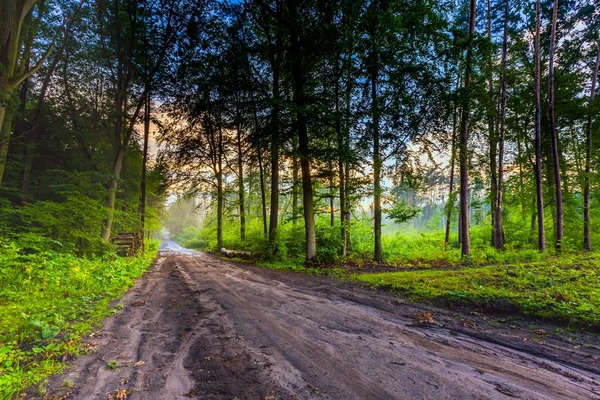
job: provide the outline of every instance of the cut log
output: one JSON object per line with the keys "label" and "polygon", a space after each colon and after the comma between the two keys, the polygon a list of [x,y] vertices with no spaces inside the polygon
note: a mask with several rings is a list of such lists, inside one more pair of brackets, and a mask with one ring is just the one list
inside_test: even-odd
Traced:
{"label": "cut log", "polygon": [[230,258],[237,257],[251,257],[251,252],[232,250],[228,250],[224,248],[221,248],[220,253]]}
{"label": "cut log", "polygon": [[116,253],[120,256],[130,257],[138,254],[142,248],[142,242],[143,244],[142,235],[140,232],[121,232],[115,236],[111,239],[111,243],[115,246]]}

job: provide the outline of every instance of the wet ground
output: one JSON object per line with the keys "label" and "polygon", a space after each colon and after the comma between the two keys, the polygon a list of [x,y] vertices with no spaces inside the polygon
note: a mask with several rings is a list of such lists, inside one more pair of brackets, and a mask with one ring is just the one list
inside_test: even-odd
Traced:
{"label": "wet ground", "polygon": [[86,339],[91,352],[72,362],[64,374],[52,378],[46,398],[91,399],[344,399],[600,399],[600,351],[593,337],[588,345],[576,345],[524,327],[496,324],[477,314],[453,312],[408,302],[397,297],[333,279],[271,270],[224,260],[216,256],[185,249],[167,240],[153,269],[142,277],[121,301],[123,311],[107,320],[101,330]]}

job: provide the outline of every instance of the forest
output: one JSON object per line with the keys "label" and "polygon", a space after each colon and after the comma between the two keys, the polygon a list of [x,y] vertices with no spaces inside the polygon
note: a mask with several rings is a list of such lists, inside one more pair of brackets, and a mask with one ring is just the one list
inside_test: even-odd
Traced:
{"label": "forest", "polygon": [[[600,6],[592,0],[38,0],[2,0],[0,20],[0,398],[10,398],[61,369],[60,357],[77,352],[77,343],[96,323],[117,310],[109,302],[123,294],[154,261],[163,227],[182,246],[209,252],[238,251],[251,261],[267,267],[335,276],[390,288],[415,300],[480,305],[494,299],[511,311],[589,328],[600,324],[600,293],[597,288],[600,236],[600,103],[597,99],[600,58]],[[134,257],[118,257],[113,238],[122,232],[141,232],[144,250]]]}

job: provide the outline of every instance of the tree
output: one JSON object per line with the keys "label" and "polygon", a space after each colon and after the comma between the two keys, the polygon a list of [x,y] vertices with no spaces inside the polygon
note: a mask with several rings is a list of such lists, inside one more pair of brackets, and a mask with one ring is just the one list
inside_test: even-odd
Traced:
{"label": "tree", "polygon": [[504,21],[502,50],[501,73],[500,125],[500,129],[498,141],[499,148],[498,159],[498,170],[497,183],[495,212],[494,227],[494,239],[493,243],[496,249],[504,249],[504,235],[502,221],[504,182],[504,153],[505,143],[506,117],[507,85],[507,64],[508,40],[509,0],[504,0]]}
{"label": "tree", "polygon": [[[11,98],[19,85],[41,68],[54,48],[54,39],[50,44],[43,55],[33,67],[29,68],[29,61],[34,38],[43,12],[45,1],[40,1],[37,10],[37,17],[32,29],[27,32],[23,32],[26,18],[31,18],[32,9],[37,1],[33,0],[5,0],[0,11],[0,126],[0,184],[2,183],[5,167],[12,126],[13,113],[10,107]],[[20,55],[21,45],[23,45],[23,51]]]}
{"label": "tree", "polygon": [[534,57],[535,61],[534,88],[535,124],[535,167],[534,172],[535,178],[538,232],[538,248],[541,252],[546,250],[545,238],[544,205],[543,198],[542,175],[542,148],[541,125],[541,96],[540,92],[541,80],[541,57],[540,53],[541,19],[541,7],[540,0],[536,0],[535,22]]}
{"label": "tree", "polygon": [[29,189],[34,152],[41,114],[49,84],[57,66],[61,59],[69,40],[72,27],[86,0],[81,0],[72,12],[71,16],[66,23],[61,44],[56,53],[53,60],[46,73],[38,99],[36,107],[33,112],[32,123],[32,127],[29,129],[28,142],[25,155],[23,171],[23,175],[21,191],[22,202],[25,203],[29,194]]}
{"label": "tree", "polygon": [[592,74],[589,102],[589,111],[587,120],[586,139],[585,173],[584,182],[584,231],[583,246],[585,251],[591,251],[590,224],[590,184],[591,162],[593,150],[592,147],[592,135],[593,107],[600,64],[600,42],[598,42],[598,51]]}
{"label": "tree", "polygon": [[463,101],[460,129],[459,146],[460,186],[460,225],[462,240],[462,244],[461,248],[463,257],[469,258],[471,254],[469,228],[469,211],[468,194],[469,190],[468,181],[468,166],[469,162],[468,151],[469,127],[469,102],[473,56],[473,45],[475,30],[476,8],[476,0],[470,0],[470,6],[469,29],[467,45],[467,51],[465,63],[465,74],[464,83],[465,97]]}
{"label": "tree", "polygon": [[556,127],[555,112],[555,71],[554,64],[555,58],[556,36],[559,4],[558,0],[554,0],[551,25],[551,29],[549,49],[549,65],[548,88],[548,112],[550,136],[552,151],[552,161],[554,176],[555,202],[556,213],[555,218],[555,247],[557,251],[562,251],[563,229],[563,203],[560,162],[558,143],[558,135]]}

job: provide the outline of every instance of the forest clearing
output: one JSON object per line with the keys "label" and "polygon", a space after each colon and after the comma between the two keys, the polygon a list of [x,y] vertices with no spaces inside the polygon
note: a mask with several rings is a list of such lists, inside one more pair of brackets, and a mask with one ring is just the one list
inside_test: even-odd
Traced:
{"label": "forest clearing", "polygon": [[596,0],[3,0],[0,9],[0,399],[270,399],[599,398],[600,314],[600,107],[598,78],[600,67],[600,6]]}

